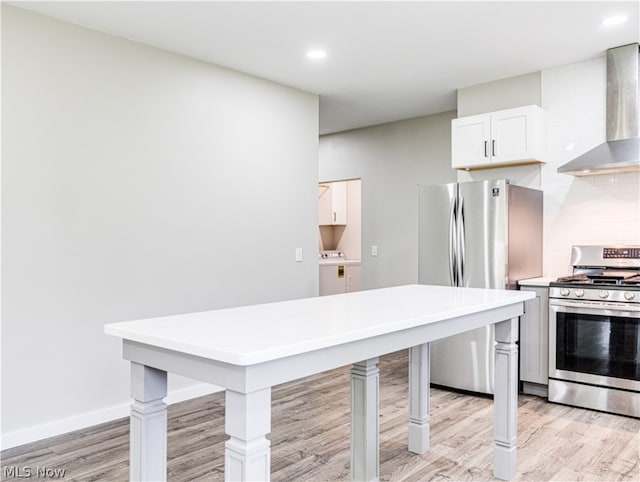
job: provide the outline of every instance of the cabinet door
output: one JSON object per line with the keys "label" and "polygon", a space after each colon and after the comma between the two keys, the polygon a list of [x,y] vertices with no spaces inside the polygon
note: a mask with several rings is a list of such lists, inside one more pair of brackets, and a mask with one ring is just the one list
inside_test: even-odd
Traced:
{"label": "cabinet door", "polygon": [[318,190],[318,224],[322,226],[323,225],[329,225],[333,224],[333,219],[331,187],[330,184],[325,183],[319,185]]}
{"label": "cabinet door", "polygon": [[460,168],[486,165],[490,164],[489,150],[490,132],[491,123],[489,114],[485,114],[453,119],[452,122],[452,168]]}
{"label": "cabinet door", "polygon": [[361,266],[346,266],[346,278],[347,276],[346,284],[346,288],[347,292],[360,291],[361,289]]}
{"label": "cabinet door", "polygon": [[520,381],[548,385],[548,309],[548,288],[528,287],[520,287],[523,290],[536,292],[536,299],[525,301],[525,313],[520,320]]}
{"label": "cabinet door", "polygon": [[501,163],[519,161],[534,160],[536,152],[534,146],[534,122],[535,124],[534,105],[518,108],[495,112],[491,116],[491,144],[490,148],[492,160],[492,163]]}
{"label": "cabinet door", "polygon": [[347,221],[347,182],[339,181],[340,182],[325,183],[319,184],[318,197],[318,223],[320,226],[333,225],[346,225]]}
{"label": "cabinet door", "polygon": [[347,225],[347,182],[335,182],[331,184],[332,196],[332,224],[337,225]]}
{"label": "cabinet door", "polygon": [[328,265],[319,265],[319,295],[321,296],[345,293],[347,289],[345,271],[344,265],[338,265],[330,264]]}

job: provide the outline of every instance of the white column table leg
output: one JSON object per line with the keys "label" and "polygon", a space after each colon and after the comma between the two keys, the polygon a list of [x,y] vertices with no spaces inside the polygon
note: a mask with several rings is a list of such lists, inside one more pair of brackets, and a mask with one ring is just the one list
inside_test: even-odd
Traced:
{"label": "white column table leg", "polygon": [[227,389],[225,393],[225,431],[230,437],[225,446],[225,481],[270,481],[270,441],[264,436],[270,432],[271,418],[271,387],[250,393],[240,393]]}
{"label": "white column table leg", "polygon": [[167,477],[166,445],[167,429],[167,407],[163,400],[167,393],[167,372],[131,362],[131,394],[134,400],[131,407],[130,424],[130,481],[165,481]]}
{"label": "white column table leg", "polygon": [[351,481],[377,481],[379,477],[379,402],[378,397],[379,381],[378,356],[371,359],[353,364],[351,372]]}
{"label": "white column table leg", "polygon": [[494,477],[504,480],[511,480],[516,475],[517,448],[516,444],[517,438],[517,412],[518,394],[517,390],[518,378],[518,350],[516,342],[518,338],[518,317],[495,324],[496,349],[495,354],[495,378],[494,411],[495,442],[494,451]]}
{"label": "white column table leg", "polygon": [[430,379],[429,354],[429,343],[424,344],[412,347],[409,352],[409,416],[408,439],[408,450],[413,453],[422,454],[429,450],[429,401]]}

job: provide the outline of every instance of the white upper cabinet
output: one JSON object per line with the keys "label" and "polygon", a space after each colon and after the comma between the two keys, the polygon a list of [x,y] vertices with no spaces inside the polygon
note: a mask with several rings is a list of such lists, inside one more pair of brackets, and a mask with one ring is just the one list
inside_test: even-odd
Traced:
{"label": "white upper cabinet", "polygon": [[347,221],[347,182],[342,181],[338,182],[324,183],[319,185],[319,190],[318,194],[319,198],[319,225],[346,225]]}
{"label": "white upper cabinet", "polygon": [[544,134],[544,118],[542,109],[535,105],[528,106],[460,118],[452,120],[452,167],[456,169],[476,169],[537,162],[542,162],[543,151],[545,143]]}

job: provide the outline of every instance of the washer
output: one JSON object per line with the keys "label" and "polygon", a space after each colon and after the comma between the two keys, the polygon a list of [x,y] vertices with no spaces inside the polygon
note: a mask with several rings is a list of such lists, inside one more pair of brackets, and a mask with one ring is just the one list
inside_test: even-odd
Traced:
{"label": "washer", "polygon": [[319,253],[319,296],[337,294],[360,290],[360,260],[347,260],[342,252],[338,250],[326,250]]}

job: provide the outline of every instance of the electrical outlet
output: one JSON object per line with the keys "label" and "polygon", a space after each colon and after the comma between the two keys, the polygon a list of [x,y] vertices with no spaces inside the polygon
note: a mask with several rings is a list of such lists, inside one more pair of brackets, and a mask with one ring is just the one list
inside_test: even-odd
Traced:
{"label": "electrical outlet", "polygon": [[378,246],[376,245],[372,245],[371,248],[371,255],[375,257],[378,256]]}

